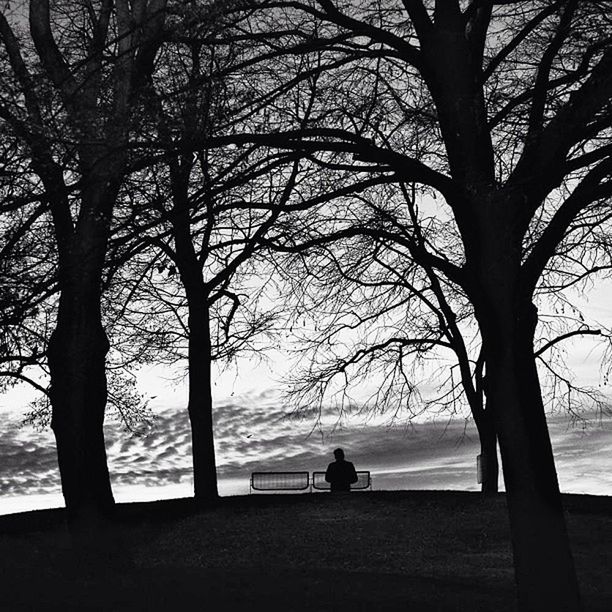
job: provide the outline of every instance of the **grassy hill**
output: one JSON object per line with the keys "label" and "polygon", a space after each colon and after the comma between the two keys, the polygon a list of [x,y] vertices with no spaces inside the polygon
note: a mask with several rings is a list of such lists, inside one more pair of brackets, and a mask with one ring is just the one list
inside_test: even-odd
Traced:
{"label": "grassy hill", "polygon": [[[337,497],[325,494],[283,495],[258,495],[223,498],[216,509],[195,514],[190,499],[119,505],[115,523],[76,540],[65,530],[62,511],[40,511],[0,517],[0,569],[3,587],[0,610],[246,610],[257,609],[293,611],[344,610],[510,611],[515,609],[512,561],[504,495],[485,500],[475,493],[435,491],[375,491]],[[565,496],[568,523],[586,611],[612,611],[612,581],[608,578],[612,560],[612,498],[570,495]]]}

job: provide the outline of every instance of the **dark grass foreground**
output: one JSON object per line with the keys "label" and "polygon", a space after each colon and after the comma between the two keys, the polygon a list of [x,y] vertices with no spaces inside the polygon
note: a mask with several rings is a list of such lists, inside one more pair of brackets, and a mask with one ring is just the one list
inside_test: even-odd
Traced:
{"label": "dark grass foreground", "polygon": [[[404,491],[355,493],[340,498],[325,494],[243,496],[223,499],[217,509],[195,514],[190,500],[119,505],[116,523],[88,535],[70,536],[63,525],[63,511],[41,511],[0,517],[0,610],[130,610],[194,610],[375,611],[379,610],[434,611],[515,611],[513,575],[504,496],[484,500],[477,493]],[[565,496],[569,527],[586,611],[612,611],[612,497]]]}

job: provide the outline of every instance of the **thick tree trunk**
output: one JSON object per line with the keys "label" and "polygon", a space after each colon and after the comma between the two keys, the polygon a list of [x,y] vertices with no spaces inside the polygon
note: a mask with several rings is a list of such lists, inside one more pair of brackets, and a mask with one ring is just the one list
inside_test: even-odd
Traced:
{"label": "thick tree trunk", "polygon": [[74,229],[64,226],[58,227],[60,300],[56,327],[49,341],[48,358],[51,380],[52,426],[56,439],[63,494],[70,519],[73,523],[86,524],[92,519],[108,516],[114,506],[107,463],[103,427],[107,393],[105,360],[109,345],[101,320],[102,273],[109,231],[109,221],[118,189],[118,170],[112,166],[87,173],[78,220]]}
{"label": "thick tree trunk", "polygon": [[208,507],[217,503],[218,497],[214,436],[211,366],[211,350],[209,312],[205,299],[201,297],[196,301],[193,297],[189,304],[189,399],[188,408],[192,432],[192,446],[195,502],[198,507]]}
{"label": "thick tree trunk", "polygon": [[63,493],[69,517],[73,522],[95,516],[108,515],[114,504],[107,464],[103,427],[107,393],[105,369],[105,357],[109,347],[107,338],[101,324],[99,294],[99,274],[94,270],[84,270],[88,263],[81,261],[79,266],[75,265],[62,289],[57,324],[49,342],[48,361],[51,379],[52,427],[55,434]]}
{"label": "thick tree trunk", "polygon": [[519,609],[524,612],[548,610],[574,612],[580,609],[579,591],[562,508],[561,499],[533,351],[533,338],[537,317],[535,307],[528,303],[503,322],[497,319],[493,325],[481,325],[483,340],[487,346],[487,392],[493,411],[499,442],[508,503],[519,604]]}

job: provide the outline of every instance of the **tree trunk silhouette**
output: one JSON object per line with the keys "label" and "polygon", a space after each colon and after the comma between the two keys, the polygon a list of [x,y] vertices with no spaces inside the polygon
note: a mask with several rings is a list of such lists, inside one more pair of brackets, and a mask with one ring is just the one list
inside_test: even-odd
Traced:
{"label": "tree trunk silhouette", "polygon": [[[499,443],[508,504],[519,605],[519,609],[526,612],[546,610],[567,611],[580,610],[579,590],[561,503],[561,498],[540,388],[533,349],[534,334],[537,321],[537,310],[530,301],[517,299],[518,265],[516,274],[498,258],[498,264],[486,266],[487,277],[481,277],[488,307],[477,312],[487,356],[487,400],[492,412]],[[510,299],[508,289],[516,299]]]}
{"label": "tree trunk silhouette", "polygon": [[212,381],[211,377],[212,349],[210,334],[209,292],[203,277],[202,265],[195,249],[191,233],[190,206],[188,195],[188,185],[190,169],[190,163],[187,158],[171,162],[173,207],[172,224],[176,255],[175,261],[185,290],[189,314],[188,325],[189,334],[188,345],[189,388],[188,411],[191,425],[194,487],[195,502],[198,507],[206,507],[216,503],[218,496],[212,408]]}
{"label": "tree trunk silhouette", "polygon": [[60,299],[56,326],[49,341],[48,358],[51,380],[52,426],[56,439],[63,494],[70,519],[74,520],[109,513],[114,505],[106,459],[103,425],[107,393],[105,367],[105,358],[109,348],[108,340],[102,325],[100,303],[103,265],[108,233],[108,217],[116,194],[109,192],[109,177],[97,178],[89,174],[88,187],[84,190],[82,209],[78,222],[68,244],[62,243],[59,260]]}
{"label": "tree trunk silhouette", "polygon": [[71,295],[69,291],[61,297],[63,302],[73,301],[72,305],[59,308],[63,311],[49,342],[48,357],[51,379],[52,427],[55,435],[63,494],[70,519],[111,512],[114,503],[107,465],[103,429],[104,414],[107,396],[105,370],[105,358],[108,348],[108,341],[99,321],[82,307],[83,298],[76,291]]}
{"label": "tree trunk silhouette", "polygon": [[209,315],[206,297],[195,300],[192,295],[189,304],[189,391],[188,410],[191,424],[194,484],[194,494],[197,507],[207,507],[217,502],[218,494],[214,440],[211,365],[211,349]]}

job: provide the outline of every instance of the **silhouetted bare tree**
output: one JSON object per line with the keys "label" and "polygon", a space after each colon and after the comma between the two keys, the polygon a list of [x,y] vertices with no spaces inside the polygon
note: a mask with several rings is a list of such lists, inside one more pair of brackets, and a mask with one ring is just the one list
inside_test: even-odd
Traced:
{"label": "silhouetted bare tree", "polygon": [[[198,143],[241,132],[294,121],[306,125],[317,91],[316,75],[285,97],[265,96],[265,88],[283,78],[260,69],[258,54],[231,15],[226,21],[221,14],[206,30],[191,11],[187,20],[173,29],[173,36],[160,56],[158,73],[148,94],[157,147],[165,151],[163,159],[134,177],[126,195],[139,199],[139,206],[126,206],[126,218],[120,221],[111,249],[117,262],[130,261],[126,270],[137,282],[127,284],[127,299],[121,313],[132,327],[131,346],[143,346],[146,359],[156,345],[160,350],[156,357],[171,361],[188,359],[189,412],[192,425],[195,492],[197,503],[207,505],[217,498],[212,414],[211,361],[229,358],[250,345],[255,335],[267,331],[275,313],[274,304],[265,312],[248,311],[262,290],[251,282],[249,296],[240,296],[245,269],[258,254],[262,240],[273,227],[291,223],[291,215],[329,197],[319,194],[323,169],[299,152],[281,153],[264,145],[199,148]],[[334,184],[331,193],[358,191],[363,186],[353,180]],[[305,60],[288,55],[285,62],[305,66]],[[263,275],[263,261],[259,257],[255,275]],[[380,183],[380,178],[367,180],[368,184]],[[264,101],[256,99],[263,90]]]}
{"label": "silhouetted bare tree", "polygon": [[3,68],[16,95],[11,105],[4,106],[3,118],[28,148],[34,185],[43,192],[51,214],[57,250],[60,298],[56,323],[47,352],[51,381],[52,425],[56,438],[63,493],[71,517],[78,518],[109,510],[113,506],[102,427],[107,396],[105,365],[108,342],[101,322],[100,299],[102,272],[113,209],[126,169],[130,131],[140,89],[151,72],[165,17],[165,0],[55,4],[52,9],[48,0],[32,0],[29,4],[29,33],[24,32],[18,15],[0,13],[0,34],[6,52]]}
{"label": "silhouetted bare tree", "polygon": [[[127,216],[110,248],[117,251],[118,260],[129,260],[125,271],[136,280],[123,285],[127,297],[117,322],[131,339],[132,348],[145,345],[147,355],[155,345],[163,352],[156,359],[187,360],[189,387],[188,411],[191,420],[195,499],[199,506],[209,506],[218,497],[214,441],[211,364],[215,360],[230,359],[251,345],[256,335],[269,330],[275,309],[257,313],[252,309],[261,288],[251,288],[251,296],[245,295],[240,275],[258,249],[261,240],[280,217],[292,195],[300,169],[299,155],[271,153],[259,147],[192,150],[190,143],[194,134],[218,134],[241,128],[241,120],[252,124],[265,119],[246,106],[246,119],[244,101],[249,100],[239,73],[234,75],[232,65],[244,52],[231,46],[224,48],[206,44],[206,39],[232,27],[221,19],[211,23],[207,34],[192,12],[182,24],[175,24],[171,39],[160,54],[158,73],[148,93],[151,122],[161,146],[167,151],[164,160],[133,177],[129,194],[139,193],[138,215],[130,214],[134,206],[126,206]],[[299,114],[302,101],[294,103]]]}
{"label": "silhouetted bare tree", "polygon": [[[448,283],[433,267],[419,265],[405,245],[405,236],[412,236],[424,252],[434,242],[438,253],[461,252],[458,238],[432,199],[416,204],[416,194],[403,186],[389,187],[334,203],[333,217],[355,218],[356,227],[333,240],[333,233],[326,238],[326,228],[334,223],[324,207],[295,225],[294,237],[284,236],[282,244],[270,247],[297,253],[279,266],[284,271],[288,300],[295,311],[291,326],[299,334],[298,355],[306,365],[292,372],[289,396],[303,406],[322,405],[336,396],[351,403],[355,385],[376,384],[362,410],[394,413],[407,407],[409,416],[433,410],[454,414],[468,406],[476,424],[481,442],[482,491],[490,494],[498,491],[497,441],[490,408],[486,406],[483,385],[486,363],[473,311],[462,289]],[[609,344],[610,332],[597,323],[588,324],[572,304],[571,287],[564,287],[547,271],[536,292],[544,310],[543,322],[538,332],[536,355],[542,363],[547,385],[546,402],[554,410],[562,403],[575,417],[579,417],[578,403],[601,406],[605,399],[598,390],[573,384],[566,373],[558,343],[579,336],[596,336]],[[393,224],[382,238],[374,228],[384,216],[393,217]],[[436,385],[438,394],[423,398],[419,391],[421,381]],[[606,258],[600,253],[597,270],[605,266]],[[555,312],[562,301],[568,315]],[[309,326],[302,331],[301,319],[308,319]],[[566,265],[565,272],[570,276],[571,268]],[[444,364],[433,369],[432,362]],[[548,304],[553,294],[556,303]]]}
{"label": "silhouetted bare tree", "polygon": [[538,317],[534,297],[539,280],[578,217],[588,213],[596,226],[607,218],[612,190],[610,145],[612,77],[612,52],[607,3],[560,0],[555,2],[435,1],[409,0],[381,4],[315,0],[308,2],[260,2],[264,17],[253,23],[269,29],[276,48],[284,48],[279,40],[287,31],[287,45],[295,38],[294,15],[307,16],[320,25],[303,32],[300,53],[321,53],[321,46],[334,37],[336,43],[327,47],[321,68],[333,93],[322,98],[310,126],[233,137],[234,142],[257,141],[323,156],[343,153],[409,184],[414,183],[442,195],[463,247],[459,261],[450,261],[434,251],[423,253],[413,240],[408,243],[450,282],[462,288],[472,304],[486,357],[485,389],[499,441],[507,491],[520,609],[579,610],[579,591],[568,540],[535,359],[534,340]]}

